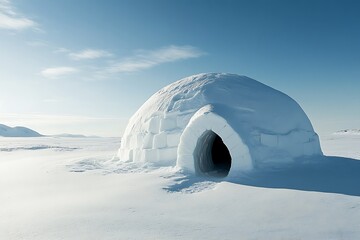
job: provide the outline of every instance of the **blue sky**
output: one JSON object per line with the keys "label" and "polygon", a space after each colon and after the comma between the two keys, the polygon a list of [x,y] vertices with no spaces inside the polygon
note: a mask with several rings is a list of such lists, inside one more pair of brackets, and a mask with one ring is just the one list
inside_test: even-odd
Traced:
{"label": "blue sky", "polygon": [[121,136],[127,120],[147,98],[162,87],[183,77],[202,72],[231,72],[251,77],[284,92],[294,98],[303,108],[320,134],[326,134],[343,128],[360,128],[360,3],[356,1],[283,1],[277,0],[233,1],[191,0],[174,1],[156,0],[130,1],[70,0],[53,1],[39,0],[0,0],[0,122],[11,126],[24,125],[46,134],[66,132],[107,136]]}

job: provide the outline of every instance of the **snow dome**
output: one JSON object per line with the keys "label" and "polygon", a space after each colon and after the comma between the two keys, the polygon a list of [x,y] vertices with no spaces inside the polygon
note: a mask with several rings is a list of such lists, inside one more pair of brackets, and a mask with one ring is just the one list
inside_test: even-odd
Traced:
{"label": "snow dome", "polygon": [[291,98],[285,94],[250,78],[234,74],[214,73],[208,73],[191,76],[180,80],[165,87],[150,97],[130,119],[123,136],[118,155],[120,161],[151,162],[159,166],[175,166],[187,172],[210,176],[232,176],[255,168],[276,166],[286,163],[291,163],[296,157],[322,154],[318,137],[313,128],[310,121],[300,106]]}

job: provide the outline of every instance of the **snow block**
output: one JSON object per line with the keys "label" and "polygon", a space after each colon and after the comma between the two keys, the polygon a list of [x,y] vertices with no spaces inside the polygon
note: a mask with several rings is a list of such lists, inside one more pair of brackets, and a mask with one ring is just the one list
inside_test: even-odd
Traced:
{"label": "snow block", "polygon": [[175,162],[177,158],[177,147],[172,147],[174,148],[167,148],[159,149],[158,152],[158,161],[164,162],[169,161]]}
{"label": "snow block", "polygon": [[160,124],[160,131],[167,131],[175,129],[177,127],[176,116],[175,118],[173,117],[168,117],[161,119]]}
{"label": "snow block", "polygon": [[153,146],[153,134],[149,133],[148,133],[144,136],[142,145],[144,149],[151,149]]}
{"label": "snow block", "polygon": [[143,142],[143,134],[139,133],[135,136],[136,141],[135,139],[136,143],[137,146],[142,146]]}
{"label": "snow block", "polygon": [[136,161],[141,161],[141,157],[142,151],[138,149],[134,149],[132,150],[133,156],[132,160],[133,159]]}
{"label": "snow block", "polygon": [[160,125],[160,118],[157,116],[150,118],[149,122],[148,125],[149,123],[148,131],[151,133],[155,134],[159,133]]}
{"label": "snow block", "polygon": [[144,162],[157,162],[158,160],[158,150],[156,149],[146,149],[142,150],[141,160]]}
{"label": "snow block", "polygon": [[163,133],[157,134],[154,136],[153,147],[156,148],[165,148],[167,145],[167,135],[164,131]]}
{"label": "snow block", "polygon": [[180,139],[181,133],[177,132],[173,133],[171,133],[167,134],[167,146],[170,147],[177,147],[179,143]]}
{"label": "snow block", "polygon": [[265,134],[261,134],[260,136],[261,142],[263,145],[271,147],[277,147],[278,145],[278,136],[276,135]]}
{"label": "snow block", "polygon": [[133,157],[133,150],[127,149],[119,149],[119,151],[118,155],[122,156],[122,159],[119,159],[124,162],[132,161]]}

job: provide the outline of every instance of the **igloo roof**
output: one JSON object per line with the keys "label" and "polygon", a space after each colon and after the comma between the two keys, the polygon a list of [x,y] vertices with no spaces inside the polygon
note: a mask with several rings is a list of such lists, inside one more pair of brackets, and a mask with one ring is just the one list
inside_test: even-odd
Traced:
{"label": "igloo roof", "polygon": [[[204,107],[208,106],[226,121],[236,133],[240,135],[244,144],[248,146],[253,159],[260,158],[265,156],[256,156],[255,147],[261,145],[261,133],[271,136],[288,135],[294,132],[304,132],[311,136],[316,135],[308,118],[302,109],[292,98],[281,92],[248,77],[234,74],[220,73],[207,73],[190,76],[175,82],[163,88],[150,97],[131,118],[123,135],[121,148],[119,152],[120,159],[129,160],[153,161],[167,162],[166,157],[173,158],[168,161],[174,163],[178,157],[178,147],[182,133],[196,113]],[[150,151],[158,149],[155,154]],[[161,153],[166,151],[170,154],[164,153],[162,157]]]}

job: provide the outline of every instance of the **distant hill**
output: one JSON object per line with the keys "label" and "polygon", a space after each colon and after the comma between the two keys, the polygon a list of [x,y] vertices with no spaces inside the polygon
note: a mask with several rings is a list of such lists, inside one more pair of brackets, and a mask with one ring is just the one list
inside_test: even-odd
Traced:
{"label": "distant hill", "polygon": [[39,133],[31,129],[24,127],[19,126],[15,127],[10,127],[3,124],[0,124],[0,136],[5,137],[39,137],[44,136]]}
{"label": "distant hill", "polygon": [[89,136],[78,134],[71,134],[65,133],[63,134],[51,135],[51,137],[61,137],[76,138],[99,138],[99,136]]}

